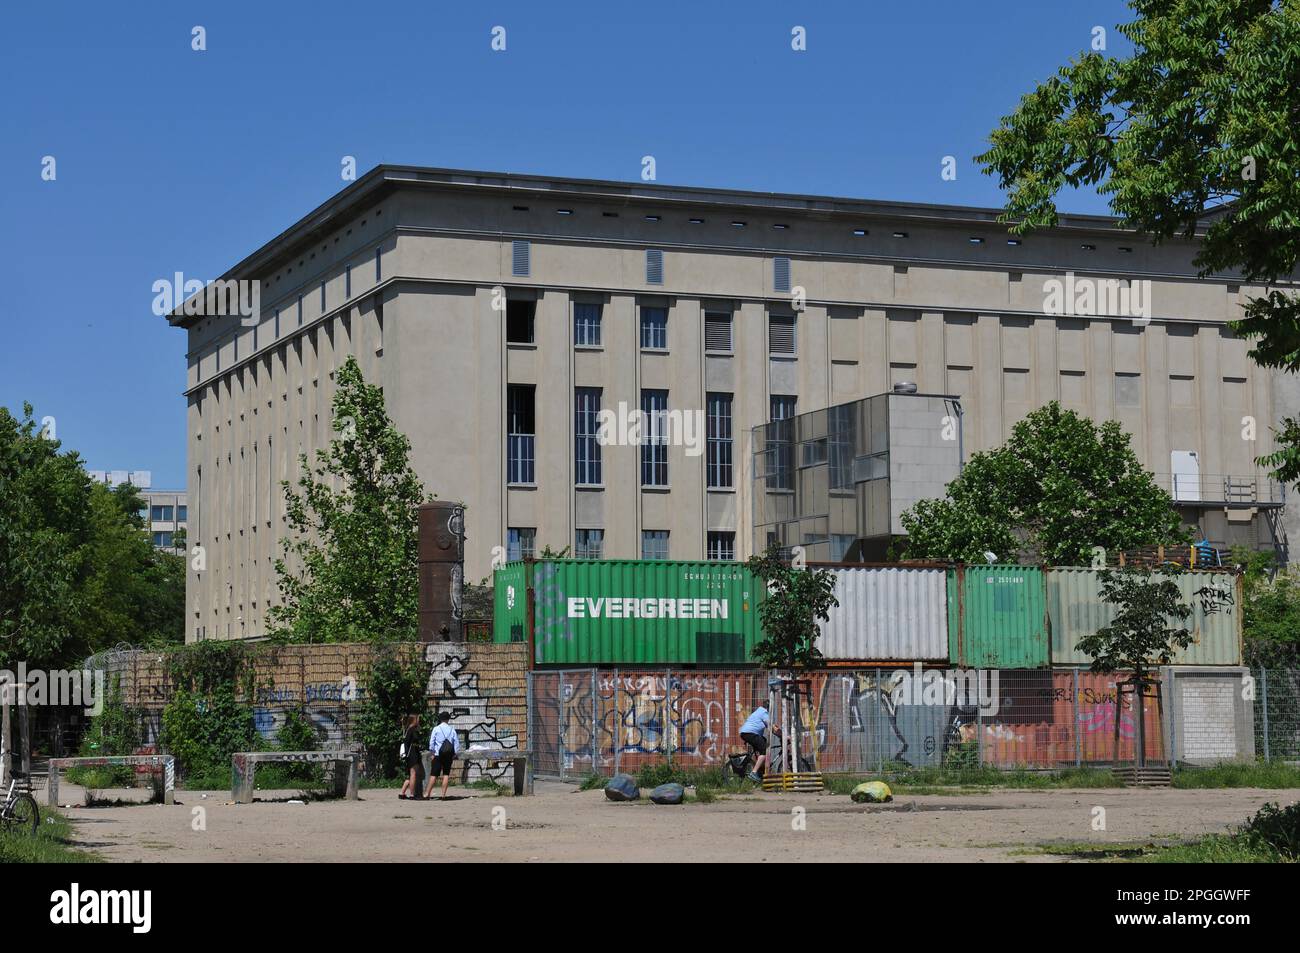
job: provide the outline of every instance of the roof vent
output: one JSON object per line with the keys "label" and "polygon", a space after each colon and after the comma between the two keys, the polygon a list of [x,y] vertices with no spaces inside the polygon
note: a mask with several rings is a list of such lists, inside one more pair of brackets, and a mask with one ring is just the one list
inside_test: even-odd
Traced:
{"label": "roof vent", "polygon": [[893,393],[898,394],[913,394],[917,393],[917,385],[913,382],[905,381],[901,381],[894,384],[893,389]]}

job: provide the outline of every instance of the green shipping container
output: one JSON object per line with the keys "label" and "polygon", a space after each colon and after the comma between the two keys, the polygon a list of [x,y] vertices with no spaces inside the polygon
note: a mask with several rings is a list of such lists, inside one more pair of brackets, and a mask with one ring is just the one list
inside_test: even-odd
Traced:
{"label": "green shipping container", "polygon": [[493,640],[498,643],[523,642],[527,640],[527,586],[526,563],[515,561],[495,570],[494,577]]}
{"label": "green shipping container", "polygon": [[1037,567],[1006,565],[961,566],[948,571],[949,645],[951,659],[960,667],[980,668],[1035,669],[1048,667],[1050,663],[1043,571]]}
{"label": "green shipping container", "polygon": [[[1177,578],[1184,603],[1192,608],[1192,614],[1182,623],[1193,635],[1193,644],[1175,652],[1172,664],[1239,666],[1242,658],[1242,624],[1240,578],[1234,573],[1198,572],[1180,574]],[[1075,648],[1080,638],[1094,633],[1114,620],[1115,607],[1101,600],[1099,570],[1087,568],[1057,568],[1046,571],[1046,582],[1053,665],[1091,665],[1092,658]]]}
{"label": "green shipping container", "polygon": [[[630,664],[735,665],[752,663],[752,649],[762,636],[756,602],[762,588],[744,566],[739,563],[560,559],[508,564],[495,572],[495,612],[511,602],[510,589],[514,588],[513,607],[493,623],[495,642],[527,640],[527,590],[532,592],[534,662],[549,665]],[[521,636],[517,615],[521,601],[525,605]]]}

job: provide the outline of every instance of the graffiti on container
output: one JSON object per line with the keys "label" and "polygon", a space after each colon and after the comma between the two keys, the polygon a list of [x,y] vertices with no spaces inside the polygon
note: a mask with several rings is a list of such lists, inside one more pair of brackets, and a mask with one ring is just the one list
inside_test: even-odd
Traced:
{"label": "graffiti on container", "polygon": [[560,585],[559,579],[560,567],[552,562],[537,564],[534,576],[534,589],[535,621],[534,635],[537,657],[539,661],[544,657],[543,648],[555,638],[562,638],[572,641],[573,632],[568,618],[566,596]]}
{"label": "graffiti on container", "polygon": [[1227,587],[1220,587],[1214,584],[1207,584],[1193,593],[1200,599],[1201,607],[1204,614],[1211,615],[1221,611],[1229,614],[1234,603],[1234,596],[1232,590]]}
{"label": "graffiti on container", "polygon": [[[426,650],[426,659],[431,665],[426,694],[438,700],[439,711],[450,711],[452,727],[465,739],[467,746],[482,745],[495,748],[513,749],[519,747],[518,734],[499,729],[496,717],[488,714],[489,699],[480,691],[478,674],[468,671],[470,653],[464,646],[450,643],[431,643]],[[463,780],[475,780],[481,778],[501,779],[514,768],[508,763],[489,768],[484,762],[467,761],[464,770]]]}

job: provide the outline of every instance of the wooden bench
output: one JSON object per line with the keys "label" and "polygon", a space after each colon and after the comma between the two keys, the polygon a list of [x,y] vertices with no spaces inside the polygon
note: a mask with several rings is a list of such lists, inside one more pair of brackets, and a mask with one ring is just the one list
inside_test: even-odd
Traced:
{"label": "wooden bench", "polygon": [[[520,749],[510,749],[494,748],[473,750],[463,749],[457,754],[455,760],[466,764],[461,779],[467,777],[469,762],[483,762],[485,766],[510,762],[513,768],[513,792],[515,796],[532,795],[534,791],[530,751]],[[431,754],[427,750],[421,752],[424,780],[431,775]]]}
{"label": "wooden bench", "polygon": [[162,770],[164,786],[163,791],[164,804],[174,804],[175,770],[173,755],[144,755],[51,758],[49,762],[47,786],[47,804],[52,807],[58,806],[60,772],[73,767],[145,766]]}
{"label": "wooden bench", "polygon": [[359,800],[358,789],[358,774],[359,756],[355,751],[341,750],[318,751],[239,752],[232,754],[232,799],[237,803],[252,803],[254,799],[254,786],[256,766],[263,763],[332,764],[334,794],[352,800]]}

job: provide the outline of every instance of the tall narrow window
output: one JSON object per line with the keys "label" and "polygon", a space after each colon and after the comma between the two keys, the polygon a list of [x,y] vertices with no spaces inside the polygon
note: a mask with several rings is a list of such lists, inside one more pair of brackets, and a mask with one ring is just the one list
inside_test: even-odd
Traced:
{"label": "tall narrow window", "polygon": [[507,560],[514,561],[535,557],[535,528],[508,527],[507,540]]}
{"label": "tall narrow window", "polygon": [[646,283],[659,285],[663,284],[664,277],[663,264],[663,252],[659,249],[646,249]]}
{"label": "tall narrow window", "polygon": [[643,486],[668,486],[668,443],[667,424],[668,390],[643,390],[641,402],[642,415],[640,432],[641,442],[641,482]]}
{"label": "tall narrow window", "polygon": [[601,449],[598,439],[599,416],[601,393],[600,388],[577,388],[575,392],[575,480],[578,485],[600,485],[602,481]]}
{"label": "tall narrow window", "polygon": [[506,314],[506,343],[527,344],[534,344],[534,334],[536,302],[531,300],[516,300],[512,299],[507,301]]}
{"label": "tall narrow window", "polygon": [[603,559],[603,529],[578,529],[576,533],[575,548],[575,557],[581,559]]}
{"label": "tall narrow window", "polygon": [[643,530],[642,535],[642,559],[651,560],[668,560],[668,546],[669,532],[664,530]]}
{"label": "tall narrow window", "polygon": [[533,484],[535,480],[535,388],[530,385],[509,385],[507,389],[507,479],[510,484]]}
{"label": "tall narrow window", "polygon": [[351,268],[349,264],[345,266],[345,298],[350,299],[352,294],[351,285]]}
{"label": "tall narrow window", "polygon": [[710,393],[707,397],[707,458],[706,467],[708,488],[732,488],[733,482],[732,394]]}
{"label": "tall narrow window", "polygon": [[668,316],[666,308],[641,306],[640,313],[641,347],[645,349],[653,349],[662,350],[667,349],[667,324]]}
{"label": "tall narrow window", "polygon": [[584,303],[574,303],[574,341],[576,346],[597,347],[601,345],[601,308],[600,304]]}
{"label": "tall narrow window", "polygon": [[768,468],[768,489],[793,490],[795,426],[796,397],[784,395],[772,395],[770,399],[770,419],[773,424],[769,429]]}
{"label": "tall narrow window", "polygon": [[773,356],[791,357],[796,355],[796,324],[794,316],[786,315],[770,315],[769,320],[769,353]]}
{"label": "tall narrow window", "polygon": [[735,560],[735,532],[709,532],[707,536],[707,559],[712,560]]}
{"label": "tall narrow window", "polygon": [[326,309],[326,283],[322,281],[319,288],[320,302],[320,311],[323,315]]}
{"label": "tall narrow window", "polygon": [[375,282],[378,283],[381,281],[381,258],[382,250],[378,246],[375,251]]}
{"label": "tall narrow window", "polygon": [[831,489],[852,490],[854,486],[853,474],[854,420],[853,412],[856,405],[846,404],[828,408],[827,415],[828,419],[829,484]]}
{"label": "tall narrow window", "polygon": [[303,296],[299,295],[297,299],[297,324],[301,327],[303,323]]}
{"label": "tall narrow window", "polygon": [[278,339],[280,335],[280,312],[278,308],[274,310],[274,333],[275,339]]}
{"label": "tall narrow window", "polygon": [[530,273],[530,243],[526,241],[512,241],[512,275],[518,277],[527,277]]}
{"label": "tall narrow window", "polygon": [[778,292],[789,292],[791,288],[791,280],[790,259],[786,257],[775,257],[773,261],[773,282],[774,290]]}
{"label": "tall narrow window", "polygon": [[731,313],[715,312],[707,312],[705,316],[705,348],[706,352],[723,353],[732,353],[732,317]]}

